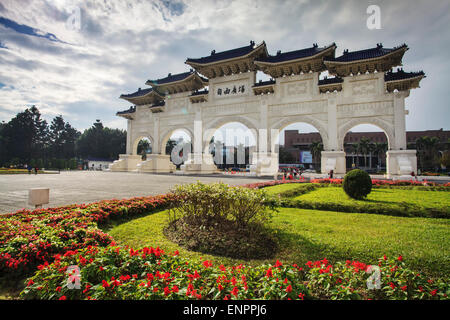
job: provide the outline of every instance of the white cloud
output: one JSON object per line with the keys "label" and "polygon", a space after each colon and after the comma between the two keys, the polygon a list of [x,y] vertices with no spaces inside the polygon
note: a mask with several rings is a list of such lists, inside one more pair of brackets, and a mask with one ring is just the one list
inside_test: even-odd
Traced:
{"label": "white cloud", "polygon": [[[15,22],[40,30],[42,34],[53,34],[64,43],[22,34],[0,25],[1,43],[8,48],[0,48],[0,82],[5,86],[0,88],[0,120],[7,120],[27,105],[35,104],[48,116],[63,114],[76,128],[88,128],[97,117],[110,126],[125,128],[124,119],[115,117],[115,112],[129,107],[129,103],[117,98],[122,93],[131,92],[144,85],[147,79],[164,77],[168,72],[176,73],[186,71],[185,59],[208,55],[213,48],[219,51],[246,45],[249,40],[266,41],[270,53],[299,49],[310,46],[315,42],[323,46],[335,41],[338,46],[337,55],[347,48],[355,50],[373,46],[380,41],[390,47],[406,42],[411,48],[404,57],[405,70],[424,69],[427,75],[422,88],[411,94],[406,103],[413,112],[407,118],[408,129],[423,129],[428,126],[448,128],[448,113],[446,85],[449,81],[447,54],[450,35],[445,31],[448,26],[450,6],[447,1],[434,1],[432,6],[426,1],[415,1],[414,6],[408,1],[380,1],[383,30],[369,31],[365,26],[367,3],[363,1],[251,0],[225,0],[209,1],[201,0],[175,1],[155,0],[151,1],[129,0],[122,1],[28,0],[5,0],[0,7],[0,15]],[[80,31],[67,28],[66,23],[75,8],[80,8]],[[423,112],[432,108],[437,111],[427,115],[433,118],[425,124],[422,120]]]}

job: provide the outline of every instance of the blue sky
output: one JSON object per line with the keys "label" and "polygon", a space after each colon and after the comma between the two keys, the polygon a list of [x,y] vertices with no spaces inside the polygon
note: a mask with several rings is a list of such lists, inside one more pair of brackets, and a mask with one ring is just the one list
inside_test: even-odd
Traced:
{"label": "blue sky", "polygon": [[[190,67],[183,63],[187,57],[207,56],[211,50],[221,51],[247,45],[251,39],[258,43],[265,40],[270,54],[276,54],[277,50],[288,51],[304,48],[316,43],[321,46],[336,42],[338,56],[346,49],[355,50],[373,47],[380,42],[387,48],[405,43],[410,47],[403,59],[405,71],[425,71],[427,77],[422,81],[420,89],[412,90],[405,103],[410,114],[406,117],[407,130],[450,129],[449,97],[450,67],[448,56],[450,41],[450,2],[446,0],[420,1],[357,1],[260,0],[218,1],[198,0],[186,1],[155,0],[151,1],[129,0],[121,1],[1,0],[0,8],[0,121],[7,121],[27,106],[36,104],[48,121],[59,114],[80,130],[90,127],[96,119],[101,119],[106,126],[126,129],[126,121],[115,116],[116,111],[127,109],[130,104],[118,98],[120,94],[133,92],[139,87],[144,88],[146,79],[161,78],[168,74],[187,71]],[[366,26],[368,4],[378,4],[381,10],[381,30],[369,30]],[[74,28],[67,24],[76,12],[80,13],[80,28]]]}

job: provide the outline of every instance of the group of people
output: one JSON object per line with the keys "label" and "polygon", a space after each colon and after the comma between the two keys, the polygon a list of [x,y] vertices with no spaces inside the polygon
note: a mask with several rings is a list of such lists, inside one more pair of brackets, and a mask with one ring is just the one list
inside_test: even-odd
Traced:
{"label": "group of people", "polygon": [[302,170],[295,168],[288,168],[284,170],[283,169],[282,178],[284,180],[297,180],[301,178],[302,176]]}
{"label": "group of people", "polygon": [[34,170],[34,173],[37,174],[39,169],[38,167],[34,167],[34,169],[30,164],[29,166],[28,164],[27,169],[30,175],[33,170]]}

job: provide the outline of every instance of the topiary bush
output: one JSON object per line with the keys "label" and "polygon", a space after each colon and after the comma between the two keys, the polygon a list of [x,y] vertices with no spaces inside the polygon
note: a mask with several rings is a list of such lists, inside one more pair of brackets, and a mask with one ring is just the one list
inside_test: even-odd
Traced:
{"label": "topiary bush", "polygon": [[270,257],[276,249],[276,242],[268,230],[267,225],[275,208],[274,204],[264,190],[235,187],[231,187],[223,183],[205,184],[199,182],[195,184],[177,186],[172,192],[175,199],[169,211],[169,224],[164,231],[166,237],[189,250],[243,259],[262,258]]}
{"label": "topiary bush", "polygon": [[363,199],[371,192],[372,186],[372,181],[368,173],[362,170],[358,169],[354,169],[347,173],[344,179],[343,184],[343,188],[347,195],[352,198],[357,199]]}

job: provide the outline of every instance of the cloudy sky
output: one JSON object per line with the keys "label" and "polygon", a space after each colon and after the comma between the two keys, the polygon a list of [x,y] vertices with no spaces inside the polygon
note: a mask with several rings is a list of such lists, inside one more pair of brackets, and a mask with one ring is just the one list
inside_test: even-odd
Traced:
{"label": "cloudy sky", "polygon": [[[109,127],[126,128],[125,120],[115,116],[116,111],[127,109],[130,104],[118,98],[120,94],[134,92],[138,87],[145,88],[145,80],[165,77],[169,72],[176,73],[190,70],[184,62],[188,56],[194,58],[208,55],[212,49],[220,51],[247,45],[251,39],[258,43],[265,40],[270,54],[276,54],[277,50],[288,51],[300,49],[318,43],[320,47],[336,41],[338,56],[344,49],[355,50],[373,47],[380,42],[387,48],[406,43],[410,49],[406,52],[403,61],[405,71],[425,71],[427,77],[421,83],[421,89],[412,90],[406,104],[410,113],[407,117],[407,130],[450,129],[449,95],[450,71],[449,55],[450,43],[450,2],[446,0],[421,1],[395,0],[386,1],[254,0],[221,0],[217,1],[201,0],[123,0],[119,1],[21,0],[0,0],[0,121],[7,121],[27,106],[36,105],[48,121],[60,114],[79,130],[87,129],[96,119],[100,119]],[[367,8],[372,3],[381,8],[381,30],[369,30],[366,25]]]}

